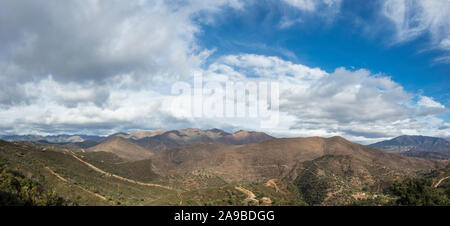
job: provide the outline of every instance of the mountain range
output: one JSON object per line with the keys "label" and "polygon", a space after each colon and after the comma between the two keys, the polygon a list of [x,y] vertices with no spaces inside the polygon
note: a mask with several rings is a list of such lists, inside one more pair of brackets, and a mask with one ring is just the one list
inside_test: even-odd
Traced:
{"label": "mountain range", "polygon": [[96,141],[102,139],[102,137],[101,136],[79,135],[69,135],[63,134],[65,135],[52,135],[48,136],[36,135],[6,135],[0,136],[0,139],[8,141],[42,141],[52,143],[67,143],[82,142],[88,140]]}
{"label": "mountain range", "polygon": [[[7,137],[10,142],[0,141],[0,163],[15,171],[11,175],[21,175],[43,184],[54,193],[72,202],[82,205],[346,205],[359,202],[367,202],[385,205],[396,199],[389,191],[391,184],[409,177],[421,177],[426,174],[434,184],[439,183],[450,175],[448,158],[431,156],[411,157],[408,153],[415,151],[431,153],[447,153],[448,141],[439,138],[404,136],[367,146],[351,142],[341,137],[274,138],[264,133],[241,130],[231,134],[219,129],[202,130],[192,129],[140,131],[131,134],[118,133],[103,137],[99,136],[71,136],[67,135],[46,137],[36,136],[11,136]],[[449,185],[445,180],[440,187],[445,190]]]}
{"label": "mountain range", "polygon": [[422,157],[442,159],[450,159],[450,141],[442,138],[433,137],[425,136],[412,136],[404,135],[392,139],[375,143],[370,145],[371,146],[387,152],[401,154],[407,156]]}

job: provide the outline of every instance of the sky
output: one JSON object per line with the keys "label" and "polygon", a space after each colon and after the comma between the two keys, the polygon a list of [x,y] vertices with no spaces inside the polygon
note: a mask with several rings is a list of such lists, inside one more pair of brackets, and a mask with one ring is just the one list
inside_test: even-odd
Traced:
{"label": "sky", "polygon": [[[346,0],[213,0],[209,1],[193,0],[86,0],[46,1],[2,0],[0,6],[0,134],[79,134],[100,135],[146,129],[219,128],[231,132],[241,129],[262,131],[277,137],[340,136],[361,143],[370,143],[402,135],[423,135],[450,138],[450,0],[378,0],[372,1]],[[227,117],[191,116],[184,104],[176,105],[172,103],[189,103],[191,95],[171,93],[177,85],[195,85],[195,75],[201,75],[203,82],[224,85],[228,82],[279,84],[278,108],[267,113],[279,117],[278,123],[270,128],[261,126],[261,117]]]}

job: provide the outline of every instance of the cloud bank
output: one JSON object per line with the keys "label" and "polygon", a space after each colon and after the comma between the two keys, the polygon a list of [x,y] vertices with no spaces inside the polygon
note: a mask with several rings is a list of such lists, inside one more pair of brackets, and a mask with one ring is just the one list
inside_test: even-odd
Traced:
{"label": "cloud bank", "polygon": [[[243,118],[193,118],[183,116],[182,109],[175,110],[169,106],[175,96],[170,94],[171,85],[178,80],[192,83],[192,74],[202,74],[206,81],[214,81],[222,84],[228,82],[275,81],[280,84],[280,123],[278,127],[265,131],[277,136],[329,136],[340,135],[356,141],[369,142],[402,134],[417,134],[450,137],[450,125],[435,115],[449,112],[447,108],[430,97],[404,91],[402,86],[383,74],[374,74],[365,69],[353,70],[338,68],[331,72],[284,60],[277,57],[243,53],[222,56],[207,63],[208,57],[213,50],[203,48],[196,38],[201,31],[201,23],[214,23],[214,16],[223,9],[242,10],[246,5],[239,1],[182,1],[63,1],[27,2],[12,0],[6,0],[0,3],[0,49],[4,50],[0,54],[0,128],[4,134],[53,134],[70,133],[107,134],[119,131],[164,128],[175,129],[188,127],[261,130],[258,120]],[[405,41],[428,29],[442,48],[447,48],[447,33],[440,31],[436,21],[444,21],[439,17],[413,23],[395,17],[389,5],[394,3],[386,1],[386,12],[398,26],[397,40]],[[326,8],[339,9],[341,1],[285,1],[292,6],[304,11],[315,11]]]}

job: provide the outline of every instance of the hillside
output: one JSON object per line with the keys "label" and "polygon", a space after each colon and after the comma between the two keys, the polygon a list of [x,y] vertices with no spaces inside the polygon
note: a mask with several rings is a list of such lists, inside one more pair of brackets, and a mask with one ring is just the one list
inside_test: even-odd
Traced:
{"label": "hillside", "polygon": [[262,142],[238,146],[213,143],[199,143],[165,150],[156,154],[153,158],[154,169],[157,173],[167,176],[179,174],[186,172],[202,172],[206,175],[214,175],[224,179],[227,183],[244,183],[250,181],[261,183],[273,179],[282,179],[294,184],[303,196],[306,202],[312,205],[341,205],[350,203],[358,197],[368,198],[367,193],[379,194],[384,192],[392,182],[407,177],[414,177],[417,173],[430,169],[444,167],[447,162],[434,161],[417,158],[410,158],[383,152],[371,147],[353,143],[340,137],[325,138],[315,137],[308,138],[295,138],[273,139]]}
{"label": "hillside", "polygon": [[[0,197],[1,205],[22,204],[28,202],[29,205],[243,205],[249,204],[246,200],[248,196],[237,190],[235,185],[222,182],[216,185],[212,183],[215,179],[207,175],[196,173],[189,173],[188,178],[181,175],[174,175],[170,177],[160,177],[151,170],[151,160],[128,162],[111,153],[103,152],[88,152],[78,151],[74,153],[66,149],[60,149],[54,146],[45,148],[36,143],[25,142],[15,143],[0,141],[0,167],[9,171],[3,171],[2,177],[15,177],[21,180],[21,184],[28,187],[16,189],[12,179],[1,182]],[[247,182],[239,185],[248,189],[255,193],[254,199],[260,201],[262,205],[306,205],[296,188],[286,181],[275,181],[269,186],[264,183],[251,183]],[[41,190],[35,195],[44,194],[49,196],[21,196],[15,195],[26,189],[34,188],[25,183],[26,181]],[[192,187],[185,187],[183,183],[191,183],[194,182],[207,182],[202,188]],[[174,183],[180,188],[170,188]],[[37,202],[29,202],[29,197]],[[14,201],[9,197],[15,197]],[[279,185],[275,188],[270,187]]]}
{"label": "hillside", "polygon": [[147,137],[151,137],[162,134],[168,131],[160,129],[159,129],[157,130],[144,130],[138,131],[134,133],[130,134],[128,138],[130,138],[136,140],[141,139]]}
{"label": "hillside", "polygon": [[44,141],[44,142],[60,144],[67,143],[73,143],[87,141],[87,140],[94,141],[98,141],[102,139],[103,138],[99,136],[79,135],[54,135],[50,136],[32,135],[3,135],[5,136],[0,136],[0,140],[1,139],[8,141]]}
{"label": "hillside", "polygon": [[[202,142],[166,149],[154,154],[121,136],[113,136],[95,148],[99,150],[67,149],[57,145],[51,145],[34,142],[0,142],[0,158],[5,160],[2,164],[12,170],[6,177],[17,175],[20,180],[31,178],[44,193],[48,191],[53,192],[55,196],[50,196],[39,203],[80,205],[285,205],[362,205],[366,204],[395,205],[396,196],[390,193],[391,185],[406,178],[415,178],[422,175],[432,175],[433,184],[442,183],[438,188],[431,187],[432,184],[421,184],[434,194],[435,203],[445,203],[446,199],[442,196],[448,189],[446,177],[448,176],[448,161],[438,161],[406,157],[381,151],[375,148],[354,143],[339,137],[324,138],[318,137],[272,139],[261,142],[243,145],[232,145],[215,142]],[[148,153],[148,158],[144,160],[140,153]],[[407,181],[400,186],[415,186]],[[21,190],[16,191],[7,189],[12,194],[19,194]],[[4,188],[11,187],[8,181]],[[26,201],[26,196],[19,199]]]}
{"label": "hillside", "polygon": [[379,164],[394,170],[409,173],[420,169],[436,167],[439,163],[420,159],[402,157],[397,155],[386,153],[373,148],[350,142],[340,137],[326,138],[313,137],[309,138],[294,138],[274,139],[258,143],[238,146],[234,146],[219,144],[198,144],[170,149],[158,153],[153,157],[155,168],[162,173],[168,174],[176,172],[204,169],[227,178],[231,181],[236,180],[252,180],[269,179],[273,177],[296,177],[294,170],[299,167],[299,163],[312,160],[327,155],[337,155],[350,156],[363,162],[369,164]]}
{"label": "hillside", "polygon": [[423,136],[411,136],[403,135],[405,136],[400,136],[393,139],[379,142],[369,145],[371,146],[387,152],[401,154],[406,156],[417,157],[431,158],[444,159],[448,159],[450,156],[450,141],[442,138]]}
{"label": "hillside", "polygon": [[136,139],[134,142],[156,153],[163,150],[198,143],[216,143],[232,145],[236,145],[247,144],[265,141],[274,138],[264,133],[258,132],[250,132],[241,130],[233,134],[230,134],[222,130],[216,129],[205,130],[197,129],[184,129],[180,130],[175,130],[163,132],[161,131],[154,133],[149,133],[153,136],[146,136],[140,139]]}
{"label": "hillside", "polygon": [[104,142],[97,145],[88,149],[89,152],[108,152],[113,153],[118,156],[124,159],[131,160],[137,160],[149,158],[153,155],[153,153],[127,139],[120,136],[114,136]]}
{"label": "hillside", "polygon": [[268,140],[275,138],[273,137],[261,132],[257,132],[240,130],[235,133],[224,136],[217,139],[217,142],[225,144],[241,145],[244,144],[256,143]]}
{"label": "hillside", "polygon": [[[76,158],[67,150],[54,147],[48,147],[44,148],[36,144],[24,142],[14,142],[16,143],[5,142],[0,140],[0,156],[2,168],[4,168],[18,177],[21,175],[33,182],[37,188],[41,189],[43,194],[53,194],[47,198],[43,197],[44,206],[47,199],[51,204],[60,205],[59,203],[74,205],[174,205],[179,204],[179,198],[176,191],[168,190],[164,188],[139,185],[110,176],[100,174]],[[5,180],[5,186],[0,187],[0,194],[3,198],[15,194],[3,188],[12,184]],[[116,156],[111,160],[104,159],[104,164],[124,162],[124,160]],[[85,152],[79,151],[74,154],[80,159],[85,159],[84,154],[89,154]],[[147,169],[147,175],[153,175],[155,174]],[[100,152],[94,152],[91,154],[96,154]]]}

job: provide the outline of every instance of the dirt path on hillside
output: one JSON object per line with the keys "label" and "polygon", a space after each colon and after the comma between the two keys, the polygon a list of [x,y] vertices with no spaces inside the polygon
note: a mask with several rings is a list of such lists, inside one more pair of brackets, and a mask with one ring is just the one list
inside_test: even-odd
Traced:
{"label": "dirt path on hillside", "polygon": [[442,182],[445,180],[450,178],[450,176],[446,176],[448,177],[445,177],[441,179],[434,185],[432,186],[435,188],[437,188],[440,184]]}
{"label": "dirt path on hillside", "polygon": [[180,201],[179,200],[179,205],[180,207],[183,203],[182,195],[181,192],[177,191],[177,195]]}
{"label": "dirt path on hillside", "polygon": [[91,194],[92,195],[93,195],[105,201],[107,201],[107,198],[97,193],[95,193],[82,187],[78,185],[75,185],[84,191]]}
{"label": "dirt path on hillside", "polygon": [[[78,185],[74,185],[84,191],[101,199],[105,201],[107,201],[106,197],[103,196],[99,194],[93,192],[82,187]],[[59,179],[64,182],[69,183],[67,180],[57,173],[52,170],[48,167],[46,165],[45,169],[47,169],[51,174],[55,176]]]}
{"label": "dirt path on hillside", "polygon": [[242,187],[238,186],[236,186],[235,189],[247,195],[247,198],[243,201],[247,203],[251,201],[251,202],[255,202],[255,203],[259,204],[259,200],[256,199],[256,195],[252,192]]}
{"label": "dirt path on hillside", "polygon": [[46,169],[52,174],[62,181],[64,182],[68,182],[67,180],[52,170],[47,166],[44,168]]}
{"label": "dirt path on hillside", "polygon": [[79,161],[83,163],[95,171],[110,177],[113,177],[120,180],[144,186],[148,186],[164,188],[165,189],[175,191],[175,189],[171,188],[172,187],[156,184],[150,183],[146,183],[130,179],[110,173],[104,171],[85,161],[81,159],[77,156],[71,151],[69,151],[72,156]]}
{"label": "dirt path on hillside", "polygon": [[330,199],[337,194],[342,192],[343,191],[343,187],[342,186],[339,188],[340,189],[334,192],[329,192],[327,193],[327,197],[325,197],[325,198],[322,202],[322,203],[326,202]]}
{"label": "dirt path on hillside", "polygon": [[277,179],[272,179],[268,180],[265,184],[265,186],[270,187],[274,187],[277,193],[278,191],[279,193],[279,188],[276,183],[275,180]]}

